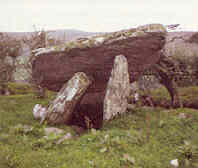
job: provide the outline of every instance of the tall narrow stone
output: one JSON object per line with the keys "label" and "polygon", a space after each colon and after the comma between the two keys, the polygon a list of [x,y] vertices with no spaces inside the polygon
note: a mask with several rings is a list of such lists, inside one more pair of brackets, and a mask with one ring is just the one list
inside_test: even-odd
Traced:
{"label": "tall narrow stone", "polygon": [[85,93],[87,89],[90,85],[91,84],[91,80],[87,77],[85,73],[81,72],[77,73],[64,85],[57,95],[56,99],[49,105],[45,119],[48,123],[53,124],[68,124],[70,121],[72,117],[72,115],[74,111],[75,106],[78,104]]}
{"label": "tall narrow stone", "polygon": [[129,95],[130,85],[128,69],[128,65],[126,57],[122,55],[119,55],[115,57],[114,63],[110,78],[107,85],[106,93],[104,101],[104,107],[103,116],[103,120],[109,120],[115,116],[115,115],[123,113],[126,111],[128,103],[127,102],[127,98]]}

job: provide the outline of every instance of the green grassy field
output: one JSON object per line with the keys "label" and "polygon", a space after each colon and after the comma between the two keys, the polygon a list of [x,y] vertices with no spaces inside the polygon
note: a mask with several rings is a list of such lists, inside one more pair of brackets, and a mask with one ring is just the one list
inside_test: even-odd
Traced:
{"label": "green grassy field", "polygon": [[[32,109],[35,104],[39,103],[46,106],[53,96],[48,95],[48,98],[44,100],[35,98],[34,93],[19,94],[8,96],[0,96],[0,168],[133,168],[171,168],[170,161],[174,159],[179,159],[180,168],[198,168],[198,110],[186,108],[175,109],[151,108],[137,108],[122,115],[109,122],[105,122],[103,128],[99,130],[89,130],[80,137],[68,126],[60,126],[59,128],[64,129],[65,133],[70,132],[73,138],[57,145],[56,143],[60,136],[50,135],[48,139],[44,138],[44,128],[49,125],[40,125],[38,121],[34,120],[32,113]],[[195,91],[189,92],[189,90],[198,90],[198,86],[193,88],[189,88],[182,92],[182,99],[187,99],[186,97],[191,95],[191,99],[198,97]],[[166,93],[161,89],[152,94],[155,96],[164,97]],[[33,127],[33,129],[26,131],[22,129],[23,125],[28,125]],[[183,114],[187,118],[182,118]],[[190,94],[183,94],[185,92]]]}
{"label": "green grassy field", "polygon": [[[182,103],[184,107],[192,108],[197,109],[198,109],[198,86],[190,86],[192,87],[188,87],[178,88],[178,92]],[[168,105],[169,107],[171,103],[171,99],[167,90],[165,87],[163,87],[152,91],[152,96],[156,104],[161,105],[163,108],[163,105]]]}

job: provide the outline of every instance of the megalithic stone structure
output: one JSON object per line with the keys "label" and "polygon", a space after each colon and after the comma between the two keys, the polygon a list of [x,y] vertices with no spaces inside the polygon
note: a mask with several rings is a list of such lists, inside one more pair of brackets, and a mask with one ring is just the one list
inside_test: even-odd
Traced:
{"label": "megalithic stone structure", "polygon": [[[99,128],[102,126],[103,116],[103,103],[105,94],[105,90],[113,67],[115,56],[120,55],[124,55],[128,61],[128,68],[130,80],[132,82],[136,81],[143,73],[146,70],[150,68],[159,61],[163,54],[161,51],[164,46],[166,38],[166,30],[163,25],[157,24],[151,24],[153,25],[148,25],[121,31],[110,33],[101,34],[93,37],[83,38],[57,46],[35,51],[35,58],[33,61],[32,71],[33,77],[41,87],[45,87],[54,91],[59,91],[68,80],[77,72],[83,72],[94,82],[87,90],[80,103],[78,110],[83,114],[87,112],[94,128]],[[81,120],[78,120],[79,117],[75,117],[75,123],[80,123],[80,126],[84,126],[86,122],[80,122],[85,118],[81,115]]]}

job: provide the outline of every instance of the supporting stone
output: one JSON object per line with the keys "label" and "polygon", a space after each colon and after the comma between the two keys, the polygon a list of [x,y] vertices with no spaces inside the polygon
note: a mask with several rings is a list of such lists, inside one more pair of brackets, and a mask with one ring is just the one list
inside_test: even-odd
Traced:
{"label": "supporting stone", "polygon": [[156,73],[155,74],[157,78],[158,78],[160,83],[165,86],[169,93],[171,97],[171,106],[174,108],[182,107],[182,105],[181,100],[180,100],[178,91],[177,84],[175,81],[176,77],[177,77],[176,72],[178,72],[178,68],[177,65],[175,65],[174,61],[165,56],[162,55],[160,59],[152,68]]}
{"label": "supporting stone", "polygon": [[130,86],[128,69],[128,65],[126,57],[122,55],[119,55],[115,57],[114,63],[110,78],[108,82],[107,87],[106,93],[104,101],[104,106],[103,119],[105,120],[109,120],[113,118],[116,115],[126,112],[127,106],[128,105],[127,98],[129,96]]}
{"label": "supporting stone", "polygon": [[82,72],[78,72],[64,85],[57,95],[56,99],[50,104],[47,110],[47,114],[45,118],[49,124],[69,124],[72,118],[72,115],[77,104],[78,104],[85,93],[87,89],[90,85],[92,83],[90,79],[86,76],[86,74]]}

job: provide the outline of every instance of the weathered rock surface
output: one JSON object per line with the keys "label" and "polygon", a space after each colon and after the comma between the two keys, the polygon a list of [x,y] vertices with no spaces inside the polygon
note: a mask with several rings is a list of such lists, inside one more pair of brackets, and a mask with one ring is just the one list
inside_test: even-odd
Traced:
{"label": "weathered rock surface", "polygon": [[122,55],[120,55],[115,57],[114,63],[110,78],[107,85],[106,93],[104,101],[103,120],[109,120],[113,118],[115,116],[122,113],[126,112],[126,111],[128,104],[127,99],[129,95],[130,89],[130,85],[128,69],[128,63],[126,57]]}
{"label": "weathered rock surface", "polygon": [[90,85],[91,84],[91,80],[87,77],[85,73],[81,72],[77,73],[64,85],[57,95],[56,99],[49,105],[45,119],[48,123],[53,124],[69,124],[72,118],[72,114],[74,111],[75,107],[81,99],[87,89]]}
{"label": "weathered rock surface", "polygon": [[163,47],[165,43],[165,36],[166,32],[158,27],[159,31],[157,33],[157,29],[154,25],[152,32],[152,25],[147,27],[142,27],[134,29],[107,34],[101,37],[97,37],[68,43],[65,47],[59,51],[54,50],[54,51],[46,53],[36,53],[37,56],[33,63],[33,78],[37,80],[41,86],[46,87],[51,90],[59,91],[65,82],[71,78],[76,72],[84,72],[84,73],[94,79],[94,83],[89,90],[91,92],[99,92],[104,91],[110,75],[113,65],[113,61],[116,55],[124,54],[127,59],[129,64],[129,69],[130,77],[132,82],[136,80],[141,74],[146,69],[158,61],[161,53],[159,52]]}

